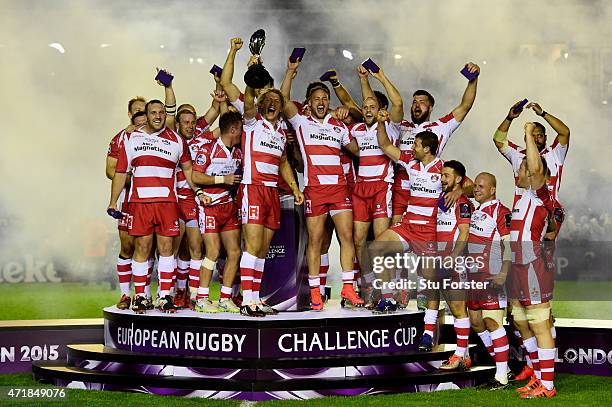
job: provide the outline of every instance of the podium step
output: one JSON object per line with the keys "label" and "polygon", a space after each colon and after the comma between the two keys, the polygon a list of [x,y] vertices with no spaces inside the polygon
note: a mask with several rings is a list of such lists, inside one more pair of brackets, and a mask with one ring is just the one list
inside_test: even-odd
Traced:
{"label": "podium step", "polygon": [[[269,369],[318,368],[345,366],[382,365],[393,365],[405,363],[439,361],[448,359],[455,352],[456,344],[442,344],[437,346],[430,352],[411,351],[392,353],[339,356],[261,359],[247,358],[240,359],[234,358],[179,356],[130,352],[106,347],[101,344],[77,344],[68,346],[68,366],[79,367],[82,361],[112,362],[129,364],[185,366],[199,368]],[[470,351],[475,350],[475,345],[470,345]]]}
{"label": "podium step", "polygon": [[299,378],[255,381],[235,380],[228,378],[191,377],[179,376],[139,375],[102,372],[67,366],[63,364],[44,362],[34,362],[32,366],[34,378],[39,381],[62,386],[75,387],[74,382],[81,384],[86,388],[91,388],[92,384],[109,385],[92,387],[102,390],[111,390],[134,391],[140,387],[153,388],[228,391],[261,392],[311,390],[372,388],[383,389],[401,389],[410,386],[446,383],[469,382],[474,385],[485,381],[494,374],[495,368],[487,366],[474,367],[468,371],[454,372],[439,371],[427,372],[403,373],[394,377],[386,375],[355,376],[338,378]]}

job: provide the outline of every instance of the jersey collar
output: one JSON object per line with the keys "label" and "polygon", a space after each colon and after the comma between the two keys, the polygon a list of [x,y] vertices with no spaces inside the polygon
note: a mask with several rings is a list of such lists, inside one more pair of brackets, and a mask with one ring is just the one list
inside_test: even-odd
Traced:
{"label": "jersey collar", "polygon": [[486,202],[480,205],[479,204],[478,210],[483,210],[488,207],[493,205],[499,202],[499,200],[497,199],[493,199],[493,200]]}

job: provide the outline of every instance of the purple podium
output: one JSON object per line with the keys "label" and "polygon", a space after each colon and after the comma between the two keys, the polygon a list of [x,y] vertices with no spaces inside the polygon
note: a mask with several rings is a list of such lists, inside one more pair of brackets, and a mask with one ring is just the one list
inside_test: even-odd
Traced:
{"label": "purple podium", "polygon": [[37,380],[71,388],[141,392],[164,395],[260,401],[275,399],[305,399],[333,395],[351,395],[427,391],[467,387],[483,382],[492,376],[494,368],[486,366],[474,367],[468,372],[443,372],[438,370],[440,363],[452,354],[455,345],[440,345],[431,352],[421,354],[416,349],[423,327],[422,312],[403,311],[388,315],[374,315],[367,311],[342,309],[332,302],[323,312],[286,312],[263,318],[252,318],[231,314],[201,314],[185,309],[172,316],[153,311],[141,316],[111,307],[105,309],[104,344],[69,345],[67,360],[61,363],[33,363],[33,373]]}

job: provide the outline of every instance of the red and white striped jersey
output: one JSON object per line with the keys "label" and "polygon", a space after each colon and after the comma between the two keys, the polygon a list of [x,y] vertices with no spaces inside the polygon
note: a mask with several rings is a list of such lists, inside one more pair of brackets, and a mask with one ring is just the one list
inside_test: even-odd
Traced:
{"label": "red and white striped jersey", "polygon": [[[212,132],[205,132],[193,137],[186,142],[190,153],[191,160],[194,161],[198,151],[202,146],[216,141]],[[191,188],[187,182],[184,173],[179,165],[176,170],[176,182],[177,196],[179,200],[184,199],[195,199],[195,193]]]}
{"label": "red and white striped jersey", "polygon": [[[545,158],[550,173],[550,177],[547,183],[548,188],[554,200],[558,200],[558,192],[560,188],[562,173],[565,159],[569,148],[569,144],[563,145],[558,142],[558,137],[556,137],[552,144],[539,153]],[[509,141],[507,148],[501,154],[511,163],[515,178],[515,183],[518,183],[518,172],[526,150]],[[515,185],[515,203],[523,193],[524,189]]]}
{"label": "red and white striped jersey", "polygon": [[156,133],[148,134],[143,131],[135,131],[124,142],[120,151],[116,172],[132,172],[132,186],[129,196],[129,202],[149,203],[154,202],[176,202],[175,183],[175,169],[179,163],[185,163],[191,161],[185,140],[169,128],[165,128]]}
{"label": "red and white striped jersey", "polygon": [[546,232],[549,221],[549,214],[553,213],[553,201],[546,184],[536,191],[532,189],[526,189],[514,205],[512,212],[512,219],[510,227],[510,239],[513,244],[513,251],[515,254],[515,263],[520,264],[527,264],[541,256],[541,242]]}
{"label": "red and white striped jersey", "polygon": [[[416,134],[425,131],[431,131],[438,136],[438,143],[437,156],[440,157],[443,150],[455,130],[459,127],[460,123],[454,117],[452,112],[432,122],[425,122],[418,125],[410,121],[405,120],[400,123],[400,127],[399,148],[403,151],[407,151],[412,150]],[[402,167],[397,167],[395,176],[394,189],[401,189],[406,190],[410,189],[408,178],[406,173]]]}
{"label": "red and white striped jersey", "polygon": [[498,274],[501,270],[503,255],[503,248],[502,237],[510,235],[510,224],[512,216],[510,210],[506,207],[498,200],[495,199],[479,205],[473,213],[470,222],[470,232],[468,240],[468,251],[471,255],[476,254],[483,254],[485,269],[472,270],[476,272],[487,272],[491,274]]}
{"label": "red and white striped jersey", "polygon": [[340,161],[341,148],[351,141],[348,130],[342,122],[333,118],[328,114],[321,123],[309,116],[297,114],[288,120],[295,130],[304,163],[304,176],[305,186],[330,185],[346,185],[343,167]]}
{"label": "red and white striped jersey", "polygon": [[276,128],[259,114],[256,117],[245,121],[243,128],[242,142],[243,162],[243,173],[242,184],[253,185],[261,185],[273,187],[277,187],[279,176],[279,166],[286,144],[286,136],[284,131],[277,122]]}
{"label": "red and white striped jersey", "polygon": [[405,169],[408,175],[410,183],[410,201],[402,221],[410,223],[429,225],[436,225],[438,208],[437,203],[442,193],[441,174],[443,169],[444,161],[437,157],[427,165],[423,165],[421,161],[415,160],[412,151],[401,151],[400,158],[397,163]]}
{"label": "red and white striped jersey", "polygon": [[[443,255],[447,255],[451,253],[454,247],[454,242],[456,242],[459,236],[459,225],[464,224],[469,226],[473,209],[473,205],[465,196],[461,196],[454,206],[444,211],[438,205],[437,226],[436,230],[438,243],[438,251]],[[444,196],[440,196],[438,200],[443,200]]]}
{"label": "red and white striped jersey", "polygon": [[[197,171],[209,176],[219,176],[232,175],[238,173],[242,163],[242,154],[241,150],[235,147],[229,148],[219,138],[216,142],[203,145],[198,151],[194,160],[193,171]],[[234,187],[226,184],[219,185],[211,185],[203,187],[205,194],[211,197],[212,201],[211,205],[223,204],[232,201],[230,190]]]}
{"label": "red and white striped jersey", "polygon": [[[357,182],[384,181],[392,183],[394,174],[392,162],[379,147],[377,135],[378,122],[375,122],[369,129],[365,123],[360,123],[352,127],[350,131],[351,137],[357,140],[360,152],[359,155],[359,165],[357,177]],[[387,121],[385,125],[388,137],[394,145],[397,144],[400,134],[400,124]]]}
{"label": "red and white striped jersey", "polygon": [[[114,158],[118,160],[121,147],[125,139],[129,137],[130,133],[128,133],[124,130],[122,130],[114,136],[111,141],[108,149],[107,156]],[[118,200],[119,204],[117,208],[120,212],[122,207],[128,202],[129,192],[129,186],[125,186],[122,190]]]}

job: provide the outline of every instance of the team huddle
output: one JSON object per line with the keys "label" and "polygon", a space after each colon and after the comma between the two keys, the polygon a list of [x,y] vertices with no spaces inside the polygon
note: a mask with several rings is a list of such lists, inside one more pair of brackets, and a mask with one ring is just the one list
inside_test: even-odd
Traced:
{"label": "team huddle", "polygon": [[[425,329],[418,348],[426,352],[433,348],[441,291],[453,315],[457,341],[454,355],[440,367],[446,370],[469,369],[468,336],[473,328],[495,361],[497,373],[487,385],[491,390],[508,388],[508,340],[503,324],[505,312],[527,354],[527,365],[515,379],[530,381],[518,390],[521,398],[554,397],[555,334],[551,310],[554,271],[551,247],[541,242],[555,240],[563,221],[563,209],[558,200],[562,170],[569,143],[569,130],[563,122],[534,103],[516,102],[492,136],[496,147],[511,164],[515,180],[515,196],[511,210],[496,198],[496,175],[483,171],[470,180],[461,161],[440,159],[443,150],[475,103],[480,67],[468,62],[462,72],[469,81],[457,107],[437,120],[430,120],[435,100],[426,89],[413,92],[409,119],[405,118],[403,97],[381,68],[371,62],[357,66],[363,102],[358,105],[332,69],[308,86],[302,102],[292,100],[291,89],[303,57],[290,58],[279,90],[272,80],[257,90],[247,85],[243,93],[233,82],[235,56],[244,43],[234,37],[223,69],[214,73],[216,85],[210,108],[200,117],[191,104],[177,105],[171,81],[157,81],[164,88],[165,101],[134,98],[127,104],[131,124],[112,139],[107,157],[106,176],[112,180],[109,214],[117,218],[121,247],[116,266],[122,294],[117,307],[143,313],[155,307],[165,313],[187,307],[203,313],[232,312],[259,318],[279,312],[259,296],[266,258],[274,232],[280,228],[280,195],[293,195],[295,204],[303,207],[308,238],[306,253],[312,310],[322,311],[328,298],[325,290],[329,261],[328,253],[334,230],[339,243],[342,272],[342,305],[385,313],[407,306],[408,294],[405,290],[375,289],[376,273],[359,265],[361,259],[389,255],[398,250],[420,257],[445,256],[452,262],[440,268],[425,261],[419,263],[418,278],[429,281],[451,280],[484,283],[486,290],[424,289]],[[542,123],[528,122],[524,124],[524,149],[508,140],[509,125],[526,109],[535,112],[557,133],[553,143],[546,147],[546,129]],[[454,267],[466,255],[483,257],[485,262],[462,273]],[[209,299],[209,288],[214,271],[218,270],[221,288],[218,302]],[[387,268],[381,275],[386,283],[403,278],[405,271]],[[158,296],[153,301],[150,284],[155,260],[158,272]],[[332,110],[330,89],[329,82],[341,105]],[[369,77],[379,81],[385,92],[373,91]],[[261,63],[261,57],[253,55],[248,66]],[[130,283],[136,292],[131,298]]]}

